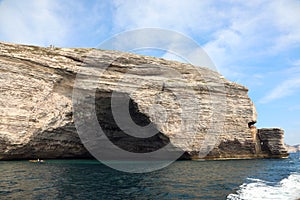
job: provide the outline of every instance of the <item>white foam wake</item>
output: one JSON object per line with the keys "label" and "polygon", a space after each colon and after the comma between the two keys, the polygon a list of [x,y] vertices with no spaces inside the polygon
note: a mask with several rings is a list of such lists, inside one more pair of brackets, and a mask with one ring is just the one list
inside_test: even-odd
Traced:
{"label": "white foam wake", "polygon": [[268,185],[269,182],[257,179],[248,179],[254,182],[249,183],[245,184],[247,183],[242,184],[236,194],[232,194],[228,195],[227,199],[230,200],[262,200],[260,199],[267,200],[295,200],[300,199],[300,174],[293,173],[289,177],[282,180],[277,184],[274,186]]}

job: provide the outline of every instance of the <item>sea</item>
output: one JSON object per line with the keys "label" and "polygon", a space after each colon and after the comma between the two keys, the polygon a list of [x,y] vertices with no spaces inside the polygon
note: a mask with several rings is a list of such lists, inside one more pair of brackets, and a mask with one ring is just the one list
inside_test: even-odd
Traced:
{"label": "sea", "polygon": [[47,160],[43,163],[33,163],[26,161],[0,161],[0,199],[106,199],[110,200],[115,199],[199,199],[257,200],[275,200],[295,200],[300,198],[300,159],[299,154],[291,154],[288,159],[263,159],[241,160],[207,161],[176,161],[167,167],[157,171],[136,174],[117,171],[106,166],[95,160]]}

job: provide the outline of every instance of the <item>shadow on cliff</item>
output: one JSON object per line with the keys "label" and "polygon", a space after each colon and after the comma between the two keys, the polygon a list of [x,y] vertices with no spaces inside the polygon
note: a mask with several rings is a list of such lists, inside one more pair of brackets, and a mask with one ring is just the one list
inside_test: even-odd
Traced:
{"label": "shadow on cliff", "polygon": [[[111,103],[112,93],[98,90],[97,89],[95,103],[96,113],[99,124],[109,140],[114,144],[120,148],[126,151],[137,153],[146,153],[155,151],[160,149],[164,147],[171,142],[170,141],[169,138],[162,133],[156,129],[156,134],[150,137],[140,138],[132,136],[126,133],[119,127],[114,118],[112,111],[112,105]],[[130,98],[128,94],[124,93],[114,93],[114,99],[118,98],[122,99],[129,98],[129,111],[131,119],[137,126],[144,127],[150,124],[151,122],[147,116],[139,111],[137,104]]]}

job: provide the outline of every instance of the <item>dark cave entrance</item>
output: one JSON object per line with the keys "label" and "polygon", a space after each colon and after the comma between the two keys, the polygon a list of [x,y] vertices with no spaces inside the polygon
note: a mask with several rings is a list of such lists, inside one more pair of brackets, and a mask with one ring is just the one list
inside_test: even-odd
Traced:
{"label": "dark cave entrance", "polygon": [[146,153],[155,151],[160,149],[166,146],[170,142],[169,138],[162,133],[156,129],[156,134],[147,138],[143,138],[135,137],[131,135],[124,132],[118,125],[115,120],[113,115],[112,108],[111,100],[113,94],[113,98],[121,98],[120,100],[125,98],[129,98],[129,105],[128,107],[131,119],[135,124],[142,127],[147,126],[150,122],[149,118],[144,114],[140,112],[136,103],[131,99],[127,93],[120,93],[122,92],[112,94],[112,92],[97,90],[95,97],[95,106],[97,118],[98,122],[108,139],[118,147],[130,152],[139,153]]}

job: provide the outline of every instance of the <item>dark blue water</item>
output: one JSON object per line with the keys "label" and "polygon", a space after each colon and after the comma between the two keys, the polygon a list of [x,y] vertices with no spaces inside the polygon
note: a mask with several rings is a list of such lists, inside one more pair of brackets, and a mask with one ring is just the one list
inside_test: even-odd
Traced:
{"label": "dark blue water", "polygon": [[[0,176],[0,198],[3,199],[226,199],[229,194],[236,194],[233,199],[243,199],[237,196],[248,190],[247,185],[258,180],[262,180],[268,183],[267,187],[271,187],[280,188],[280,181],[284,180],[288,180],[291,175],[300,173],[300,162],[298,154],[293,154],[287,159],[228,160],[226,161],[178,161],[161,170],[149,173],[141,174],[131,174],[117,171],[106,166],[96,161],[90,160],[50,160],[43,163],[30,163],[26,161],[18,161],[0,162],[1,175]],[[243,190],[241,185],[246,186]]]}

